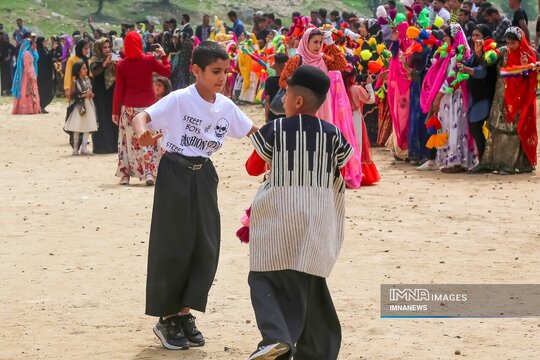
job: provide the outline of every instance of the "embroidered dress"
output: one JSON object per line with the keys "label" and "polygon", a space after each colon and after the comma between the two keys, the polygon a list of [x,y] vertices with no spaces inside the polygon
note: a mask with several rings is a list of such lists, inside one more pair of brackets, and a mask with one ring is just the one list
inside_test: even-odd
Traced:
{"label": "embroidered dress", "polygon": [[15,97],[13,107],[12,114],[37,114],[41,112],[40,101],[35,65],[35,60],[29,49],[28,51],[24,52],[23,61],[18,65],[22,67],[22,80],[20,83],[20,89],[18,94],[14,93]]}
{"label": "embroidered dress", "polygon": [[118,146],[118,165],[116,175],[118,177],[137,177],[141,180],[150,175],[157,177],[157,167],[159,163],[161,153],[157,146],[143,147],[139,145],[132,123],[132,119],[140,112],[147,108],[135,108],[122,106],[122,109],[119,122],[119,129],[120,127]]}
{"label": "embroidered dress", "polygon": [[261,271],[294,270],[322,277],[327,277],[336,261],[343,241],[344,233],[344,203],[345,183],[340,172],[352,155],[353,149],[336,127],[320,119],[305,115],[300,115],[292,118],[278,119],[264,126],[251,136],[256,151],[266,162],[271,163],[271,172],[255,196],[252,206],[250,225],[250,271]]}

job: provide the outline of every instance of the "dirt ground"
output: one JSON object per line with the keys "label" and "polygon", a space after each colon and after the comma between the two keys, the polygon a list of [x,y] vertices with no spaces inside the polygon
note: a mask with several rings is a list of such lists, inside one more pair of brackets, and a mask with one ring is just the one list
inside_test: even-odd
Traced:
{"label": "dirt ground", "polygon": [[[250,303],[247,282],[249,248],[234,237],[242,211],[249,206],[261,179],[248,177],[242,167],[251,150],[249,140],[229,140],[214,160],[220,176],[219,196],[222,219],[222,255],[206,314],[196,314],[199,327],[207,338],[206,347],[182,352],[164,350],[152,332],[155,319],[144,315],[146,261],[153,189],[136,181],[129,187],[119,186],[115,177],[116,155],[72,157],[62,126],[64,121],[65,103],[56,100],[49,108],[50,114],[27,116],[11,116],[11,99],[1,98],[0,103],[0,186],[1,190],[0,215],[0,359],[245,359],[256,347],[259,337]],[[540,178],[537,173],[515,176],[420,173],[408,164],[393,164],[387,151],[374,148],[374,158],[382,176],[381,184],[347,192],[346,240],[339,260],[328,282],[343,326],[343,338],[340,360],[374,359],[537,359],[540,352],[540,319],[380,319],[380,284],[388,283],[538,283],[540,278]],[[244,109],[258,124],[262,122],[262,108],[250,105]]]}

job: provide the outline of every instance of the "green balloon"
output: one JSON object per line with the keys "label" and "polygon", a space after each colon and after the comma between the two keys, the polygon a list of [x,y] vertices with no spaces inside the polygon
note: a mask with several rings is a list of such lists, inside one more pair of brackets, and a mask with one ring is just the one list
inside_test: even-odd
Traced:
{"label": "green balloon", "polygon": [[398,25],[407,20],[405,14],[401,13],[398,13],[394,21],[395,24]]}
{"label": "green balloon", "polygon": [[418,23],[421,27],[425,29],[426,28],[429,26],[429,18],[427,17],[422,16],[418,18]]}

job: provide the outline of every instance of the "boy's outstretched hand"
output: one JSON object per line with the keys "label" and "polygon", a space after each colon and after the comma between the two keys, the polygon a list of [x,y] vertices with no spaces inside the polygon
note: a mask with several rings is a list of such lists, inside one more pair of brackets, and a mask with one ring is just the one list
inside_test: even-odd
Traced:
{"label": "boy's outstretched hand", "polygon": [[147,130],[138,138],[138,140],[140,145],[143,146],[151,146],[156,144],[158,139],[160,139],[163,135],[164,134],[160,133],[153,135],[151,131]]}

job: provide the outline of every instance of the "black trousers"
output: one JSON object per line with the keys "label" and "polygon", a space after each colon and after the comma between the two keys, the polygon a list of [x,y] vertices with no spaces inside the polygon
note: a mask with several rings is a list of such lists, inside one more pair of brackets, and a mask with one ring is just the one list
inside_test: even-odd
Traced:
{"label": "black trousers", "polygon": [[[177,313],[184,307],[189,307],[195,310],[205,312],[208,294],[213,282],[218,263],[220,243],[220,218],[217,199],[218,176],[212,162],[205,158],[188,158],[178,154],[165,153],[160,162],[156,182],[149,245],[146,296],[146,314],[153,316],[165,316]],[[187,167],[195,164],[200,165],[200,169]]]}
{"label": "black trousers", "polygon": [[278,359],[288,359],[294,355],[294,360],[333,360],[337,359],[341,343],[341,326],[326,283],[326,279],[304,273],[291,270],[268,272],[250,272],[248,277],[251,293],[251,299],[255,314],[258,327],[263,339],[259,346],[267,345],[281,342],[288,343],[292,350],[289,354],[284,355]]}
{"label": "black trousers", "polygon": [[486,144],[486,140],[483,131],[483,127],[485,120],[484,121],[472,122],[469,123],[469,131],[475,141],[479,156],[479,160],[481,160],[484,153]]}

